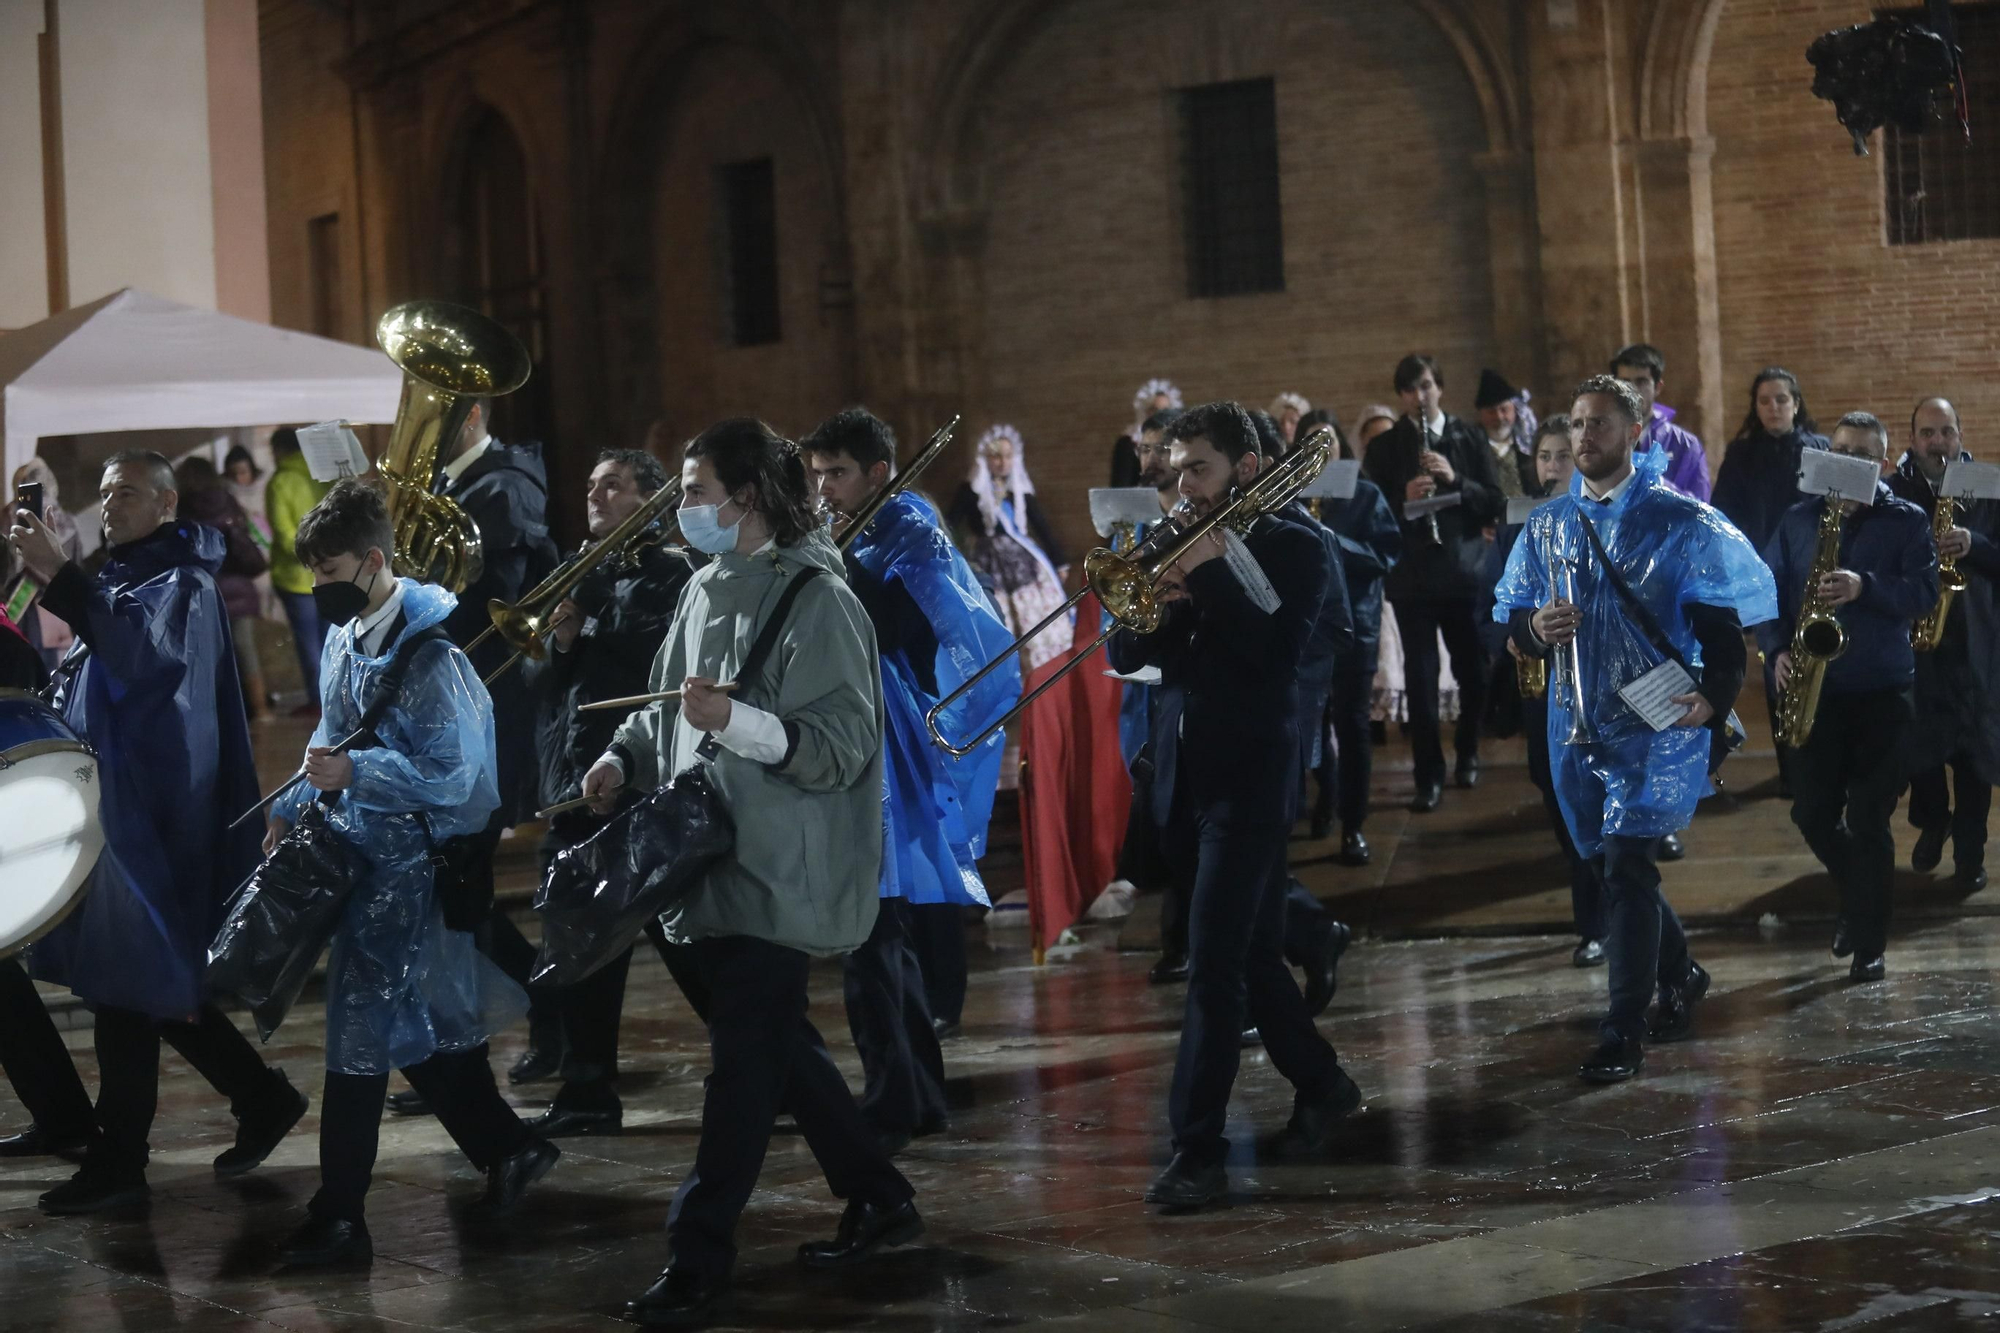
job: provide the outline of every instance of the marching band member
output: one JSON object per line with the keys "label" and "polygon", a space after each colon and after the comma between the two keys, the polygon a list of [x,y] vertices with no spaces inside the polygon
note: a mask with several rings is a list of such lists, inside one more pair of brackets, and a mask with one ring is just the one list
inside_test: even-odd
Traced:
{"label": "marching band member", "polygon": [[1631,385],[1639,395],[1646,412],[1646,427],[1637,452],[1665,451],[1669,460],[1664,478],[1668,484],[1697,500],[1709,500],[1711,486],[1705,449],[1700,439],[1674,422],[1674,410],[1657,400],[1664,383],[1665,365],[1664,353],[1652,345],[1642,343],[1625,346],[1612,356],[1609,372]]}
{"label": "marching band member", "polygon": [[1911,733],[1909,821],[1919,832],[1910,863],[1920,873],[1929,873],[1940,863],[1947,837],[1952,844],[1955,882],[1969,893],[1985,887],[1984,853],[1994,777],[2000,774],[2000,735],[1996,735],[1994,648],[1999,626],[1993,592],[2000,579],[2000,504],[1981,499],[1959,509],[1941,535],[1937,526],[1938,491],[1950,462],[1972,457],[1964,448],[1957,410],[1949,400],[1935,396],[1921,401],[1912,414],[1908,448],[1887,483],[1898,496],[1931,512],[1939,557],[1955,561],[1967,586],[1953,597],[1935,646],[1916,654],[1915,688],[1916,720]]}
{"label": "marching band member", "polygon": [[[468,660],[441,629],[456,600],[447,589],[396,576],[389,563],[396,535],[380,492],[352,479],[337,484],[301,522],[295,545],[301,563],[314,574],[316,601],[331,631],[321,660],[322,715],[306,754],[305,780],[272,803],[265,844],[267,854],[314,799],[326,804],[329,827],[357,850],[366,867],[340,914],[327,957],[326,1068],[320,1131],[321,1184],[283,1253],[292,1268],[366,1263],[373,1253],[364,1215],[391,1068],[402,1071],[470,1160],[488,1176],[482,1211],[504,1213],[556,1162],[560,1150],[532,1133],[499,1095],[488,1062],[487,1042],[498,1021],[519,1015],[524,996],[462,931],[447,928],[434,880],[432,849],[448,839],[479,833],[498,803],[491,702]],[[355,729],[399,661],[402,678],[372,734],[344,753],[327,748]]]}
{"label": "marching band member", "polygon": [[[1707,786],[1708,726],[1722,723],[1740,690],[1746,657],[1741,625],[1769,620],[1776,612],[1770,572],[1736,530],[1711,509],[1664,484],[1664,453],[1633,454],[1644,429],[1643,401],[1628,385],[1608,374],[1587,379],[1575,392],[1570,419],[1577,475],[1570,493],[1532,513],[1497,586],[1495,612],[1524,653],[1548,659],[1568,647],[1561,673],[1552,662],[1548,730],[1558,801],[1577,851],[1592,860],[1603,888],[1610,1000],[1599,1045],[1579,1070],[1587,1082],[1616,1082],[1632,1077],[1643,1064],[1643,1040],[1674,1041],[1690,1035],[1694,1005],[1708,989],[1709,975],[1691,959],[1680,923],[1663,896],[1655,860],[1659,838],[1685,825]],[[1618,691],[1672,660],[1695,681],[1670,701],[1680,716],[1657,732]],[[1566,570],[1577,600],[1551,590],[1559,570]],[[1657,989],[1660,1011],[1649,1029],[1646,1012]]]}
{"label": "marching band member", "polygon": [[1140,443],[1147,420],[1163,413],[1179,411],[1183,407],[1181,390],[1169,380],[1157,378],[1146,381],[1135,393],[1132,402],[1133,424],[1114,444],[1108,485],[1112,487],[1132,487],[1142,484],[1143,461],[1140,457]]}
{"label": "marching band member", "polygon": [[[1336,1120],[1358,1107],[1361,1094],[1313,1023],[1284,959],[1286,846],[1298,799],[1298,674],[1332,571],[1319,538],[1285,519],[1266,515],[1235,542],[1211,533],[1178,563],[1178,590],[1158,631],[1144,636],[1122,628],[1109,640],[1113,666],[1126,674],[1151,663],[1162,669],[1152,742],[1155,759],[1154,808],[1171,865],[1192,878],[1186,1011],[1169,1102],[1175,1155],[1145,1197],[1178,1209],[1203,1206],[1226,1190],[1224,1125],[1245,1027],[1257,1026],[1273,1063],[1298,1089],[1287,1141],[1300,1150],[1318,1149]],[[1189,410],[1166,430],[1182,494],[1200,514],[1223,502],[1233,488],[1250,484],[1261,468],[1255,428],[1240,405],[1217,402]],[[1248,552],[1260,586],[1249,589],[1223,557],[1239,541]]]}
{"label": "marching band member", "polygon": [[[1820,665],[1824,677],[1808,740],[1794,751],[1792,818],[1839,890],[1842,916],[1832,945],[1835,957],[1853,956],[1849,979],[1860,982],[1882,979],[1894,864],[1893,813],[1908,777],[1905,745],[1914,715],[1911,624],[1932,607],[1938,592],[1937,556],[1924,512],[1877,481],[1873,505],[1814,496],[1787,510],[1763,553],[1777,580],[1780,617],[1757,630],[1781,695],[1805,664],[1794,660],[1793,637],[1807,598],[1832,611],[1846,634],[1846,650]],[[1831,439],[1832,451],[1884,466],[1888,449],[1888,430],[1871,414],[1853,411],[1840,419]],[[1816,558],[1825,505],[1840,504],[1839,567],[1822,571]]]}
{"label": "marching band member", "polygon": [[178,520],[172,465],[158,453],[133,450],[113,455],[103,469],[100,492],[109,559],[93,579],[65,558],[53,532],[40,519],[18,512],[9,538],[27,571],[44,585],[43,602],[81,639],[58,673],[57,709],[99,755],[105,847],[78,909],[33,947],[33,975],[67,987],[96,1011],[93,1038],[99,1065],[98,1130],[75,1177],[39,1200],[49,1214],[92,1213],[144,1200],[149,1133],[156,1110],[162,1037],[229,1099],[238,1122],[237,1143],[214,1161],[218,1175],[235,1175],[258,1166],[305,1112],[307,1102],[206,997],[206,952],[227,896],[258,863],[257,827],[228,828],[229,819],[257,797],[248,728],[223,603],[214,578],[226,551],[222,533]]}
{"label": "marching band member", "polygon": [[[536,703],[541,802],[552,806],[575,796],[588,769],[604,751],[623,716],[616,711],[579,711],[584,704],[642,694],[684,588],[703,558],[678,547],[642,542],[630,564],[616,556],[595,568],[555,610],[548,651],[541,661],[524,660],[519,668]],[[629,947],[589,977],[556,993],[554,1001],[561,1026],[561,1085],[547,1110],[529,1124],[545,1137],[610,1133],[622,1128],[622,1105],[616,1091],[618,1032],[631,956]],[[587,533],[592,542],[601,541],[668,483],[662,462],[646,451],[626,449],[602,451],[590,476],[586,502]],[[540,850],[543,878],[561,850],[578,845],[604,827],[605,817],[586,806],[554,814]],[[664,942],[655,925],[648,930],[657,946]]]}
{"label": "marching band member", "polygon": [[[624,722],[582,786],[607,812],[623,787],[646,791],[699,762],[734,823],[734,847],[661,921],[670,944],[685,947],[710,1036],[712,1060],[694,1166],[675,1197],[668,1219],[669,1265],[627,1311],[644,1323],[691,1322],[713,1306],[727,1289],[736,1255],[735,1228],[757,1179],[781,1104],[798,1122],[836,1197],[848,1200],[835,1240],[801,1246],[801,1262],[822,1268],[860,1261],[881,1246],[906,1243],[924,1229],[909,1186],[871,1132],[806,1012],[809,960],[848,952],[867,943],[876,918],[882,853],[882,680],[866,610],[844,581],[839,553],[816,520],[804,466],[794,446],[756,420],[735,419],[709,427],[685,449],[679,522],[686,541],[715,559],[691,579],[653,669],[652,689],[681,689],[679,700],[651,704]],[[737,673],[761,636],[772,648],[748,680]],[[742,687],[734,696],[715,687],[726,680]]]}
{"label": "marching band member", "polygon": [[[927,500],[905,489],[885,502],[845,552],[850,582],[874,625],[882,676],[885,752],[882,814],[885,838],[878,914],[868,940],[843,958],[846,1009],[866,1080],[859,1109],[893,1156],[912,1138],[938,1133],[947,1126],[942,1059],[908,922],[911,907],[924,904],[989,905],[976,863],[983,854],[1005,740],[997,733],[976,752],[956,761],[928,739],[925,714],[980,666],[1006,651],[1012,638]],[[891,482],[897,446],[889,426],[863,408],[849,408],[824,422],[800,444],[821,496],[839,521],[851,521]],[[1020,691],[1017,675],[996,671],[948,715],[947,730],[973,729],[1010,708]]]}

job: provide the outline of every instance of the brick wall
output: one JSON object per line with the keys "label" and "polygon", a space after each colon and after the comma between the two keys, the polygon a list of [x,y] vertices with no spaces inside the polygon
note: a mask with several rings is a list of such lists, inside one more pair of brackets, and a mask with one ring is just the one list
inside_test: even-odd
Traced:
{"label": "brick wall", "polygon": [[297,0],[263,0],[259,12],[259,38],[262,73],[268,240],[271,270],[271,320],[280,327],[309,330],[313,327],[312,267],[309,261],[309,228],[311,219],[337,213],[341,240],[340,335],[352,341],[364,341],[378,312],[363,311],[358,218],[355,207],[354,129],[349,89],[331,67],[345,48],[345,21],[339,13]]}
{"label": "brick wall", "polygon": [[[1750,378],[1765,364],[1783,364],[1800,376],[1807,400],[1824,430],[1845,410],[1872,410],[1890,424],[1899,448],[1912,404],[1921,396],[1942,391],[1958,402],[1970,446],[1983,457],[2000,459],[2000,389],[2000,240],[1889,247],[1885,241],[1880,153],[1857,159],[1829,104],[1810,97],[1805,48],[1821,32],[1870,18],[1871,6],[1839,0],[1731,0],[1717,33],[1709,79],[1709,124],[1716,141],[1714,188],[1722,345],[1731,427],[1747,408]],[[1990,140],[2000,126],[1984,125],[1974,131]],[[2000,78],[2000,71],[1974,71],[1972,77]]]}

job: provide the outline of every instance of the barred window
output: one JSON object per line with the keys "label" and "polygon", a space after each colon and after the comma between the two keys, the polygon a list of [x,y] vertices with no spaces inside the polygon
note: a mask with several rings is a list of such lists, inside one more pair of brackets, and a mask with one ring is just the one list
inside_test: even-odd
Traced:
{"label": "barred window", "polygon": [[772,158],[722,165],[717,171],[717,194],[722,206],[721,231],[724,306],[729,342],[738,347],[779,342],[780,328],[774,176]]}
{"label": "barred window", "polygon": [[[1885,209],[1888,241],[1893,246],[2000,236],[2000,45],[2000,6],[1953,4],[1974,134],[1971,144],[1948,108],[1941,123],[1920,134],[1906,134],[1892,124],[1884,129]],[[1898,11],[1906,16],[1923,22],[1922,10]]]}
{"label": "barred window", "polygon": [[1189,87],[1179,91],[1189,295],[1204,298],[1284,290],[1284,276],[1274,84],[1267,78]]}

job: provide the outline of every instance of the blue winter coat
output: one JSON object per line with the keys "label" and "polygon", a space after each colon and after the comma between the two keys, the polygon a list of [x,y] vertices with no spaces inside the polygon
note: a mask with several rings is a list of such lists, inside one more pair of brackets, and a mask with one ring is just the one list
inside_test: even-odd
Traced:
{"label": "blue winter coat", "polygon": [[[847,552],[868,577],[901,586],[930,633],[909,635],[902,644],[883,644],[881,667],[885,713],[883,803],[885,839],[879,894],[918,903],[988,904],[976,861],[983,855],[1006,738],[998,733],[964,759],[954,760],[931,741],[923,719],[928,710],[988,662],[1005,653],[1012,636],[968,564],[944,531],[938,513],[927,501],[906,491],[887,502]],[[1003,666],[940,718],[942,731],[954,738],[975,732],[1013,705],[1020,692],[1019,672]],[[912,662],[912,650],[929,660]]]}
{"label": "blue winter coat", "polygon": [[214,578],[227,550],[222,533],[197,523],[166,523],[151,536],[115,548],[93,581],[69,564],[52,582],[43,602],[74,628],[80,641],[65,664],[56,704],[67,723],[100,754],[101,816],[108,838],[81,906],[32,950],[33,975],[69,988],[86,1002],[134,1010],[160,1018],[188,1018],[205,1000],[206,952],[228,896],[258,863],[261,831],[253,819],[232,832],[227,824],[257,799],[257,784],[226,609]]}
{"label": "blue winter coat", "polygon": [[1373,482],[1359,479],[1355,494],[1346,500],[1329,503],[1323,510],[1323,520],[1334,532],[1341,547],[1341,567],[1345,576],[1355,640],[1355,660],[1374,666],[1379,648],[1385,578],[1402,557],[1404,542],[1401,527],[1382,492]]}
{"label": "blue winter coat", "polygon": [[[470,1050],[525,1010],[525,994],[475,948],[471,934],[446,929],[434,890],[430,850],[435,841],[482,831],[499,802],[491,699],[461,650],[439,641],[418,648],[396,699],[374,730],[381,744],[353,750],[354,779],[329,812],[329,823],[361,853],[367,873],[354,890],[333,938],[327,965],[326,1067],[340,1073],[379,1074],[418,1063],[440,1051]],[[357,654],[352,623],[328,633],[321,669],[323,715],[310,744],[325,745],[354,731],[398,645],[411,635],[444,621],[458,600],[443,588],[402,579],[404,628],[374,657]],[[274,805],[273,814],[291,823],[317,793],[302,784]]]}

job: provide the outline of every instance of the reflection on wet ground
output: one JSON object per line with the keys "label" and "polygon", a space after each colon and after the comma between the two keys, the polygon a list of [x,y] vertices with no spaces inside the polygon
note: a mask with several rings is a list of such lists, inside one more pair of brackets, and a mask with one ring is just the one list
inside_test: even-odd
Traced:
{"label": "reflection on wet ground", "polygon": [[[1994,1164],[2000,1157],[1993,970],[2000,929],[1981,918],[1919,927],[1896,941],[1885,984],[1848,987],[1817,930],[1700,934],[1697,951],[1717,980],[1695,1042],[1651,1051],[1645,1076],[1621,1088],[1589,1089],[1574,1079],[1604,975],[1570,968],[1566,940],[1525,938],[1361,944],[1350,953],[1326,1028],[1369,1096],[1322,1163],[1272,1162],[1258,1149],[1289,1112],[1289,1090],[1255,1050],[1244,1053],[1228,1206],[1197,1216],[1164,1216],[1138,1197],[1164,1156],[1163,1109],[1180,993],[1145,984],[1146,955],[1096,951],[1038,970],[1016,949],[978,950],[964,1036],[946,1045],[956,1107],[951,1130],[904,1155],[931,1229],[923,1243],[846,1274],[806,1274],[791,1259],[799,1241],[829,1233],[838,1213],[800,1139],[780,1134],[743,1227],[735,1327],[957,1330],[1069,1317],[1086,1328],[1798,1329],[1947,1327],[2000,1313]],[[434,1122],[389,1121],[369,1212],[379,1258],[366,1275],[274,1276],[275,1247],[314,1188],[316,1113],[251,1177],[218,1183],[207,1165],[232,1132],[227,1113],[186,1066],[170,1058],[157,1131],[151,1215],[122,1221],[42,1218],[32,1200],[64,1173],[45,1161],[0,1168],[0,1279],[7,1330],[605,1329],[660,1264],[670,1191],[693,1155],[703,1039],[655,959],[635,963],[626,1032],[628,1130],[622,1137],[566,1140],[563,1161],[512,1223],[483,1229],[464,1209],[478,1185]],[[319,1012],[310,1010],[281,1030],[272,1052],[303,1085],[317,1082]],[[835,968],[815,972],[815,1005],[851,1075]],[[518,1033],[497,1047],[496,1065],[519,1050]],[[85,1032],[71,1040],[92,1079]],[[0,1092],[0,1123],[19,1116]]]}

